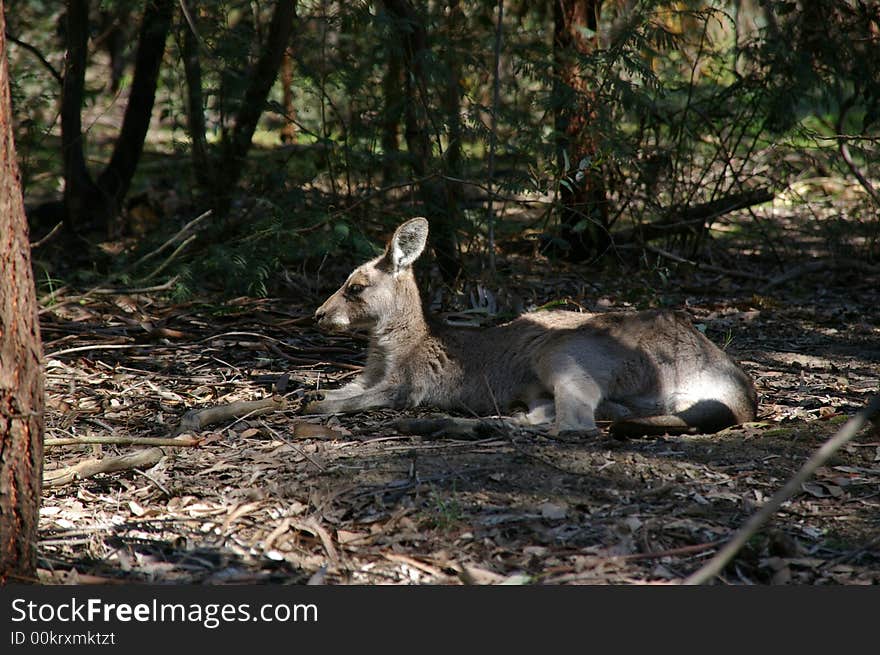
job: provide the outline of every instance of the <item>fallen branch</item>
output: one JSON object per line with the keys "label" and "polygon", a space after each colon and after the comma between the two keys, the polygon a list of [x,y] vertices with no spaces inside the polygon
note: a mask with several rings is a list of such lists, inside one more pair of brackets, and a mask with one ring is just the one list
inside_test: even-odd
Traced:
{"label": "fallen branch", "polygon": [[808,274],[814,273],[828,269],[856,270],[868,274],[876,274],[880,273],[880,267],[856,260],[847,259],[845,260],[813,260],[792,268],[785,272],[769,280],[761,289],[762,292],[766,291],[798,277]]}
{"label": "fallen branch", "polygon": [[77,480],[89,478],[99,473],[107,473],[142,468],[149,468],[155,465],[166,455],[166,451],[160,447],[154,447],[116,457],[109,457],[85,460],[77,464],[59,469],[47,470],[43,472],[43,487],[57,487]]}
{"label": "fallen branch", "polygon": [[694,261],[684,258],[657,247],[649,245],[645,245],[645,249],[656,254],[676,262],[689,265],[701,270],[703,270],[720,273],[728,276],[767,282],[767,278],[764,276],[744,271],[734,270]]}
{"label": "fallen branch", "polygon": [[765,188],[730,195],[677,211],[673,211],[667,216],[656,221],[640,225],[613,235],[615,244],[643,243],[656,239],[702,230],[707,222],[728,213],[773,200],[774,194]]}
{"label": "fallen branch", "polygon": [[273,411],[284,409],[286,405],[285,399],[272,397],[260,400],[250,401],[237,401],[230,404],[189,411],[183,416],[179,425],[174,432],[175,435],[190,432],[199,432],[209,425],[233,419],[262,414]]}
{"label": "fallen branch", "polygon": [[45,354],[46,359],[76,352],[84,352],[96,350],[126,349],[139,348],[149,348],[152,344],[94,344],[94,345],[75,347],[61,350]]}
{"label": "fallen branch", "polygon": [[789,481],[756,513],[748,521],[720,551],[700,569],[684,580],[681,584],[692,585],[704,584],[719,574],[742,547],[781,506],[788,499],[801,490],[801,485],[840,448],[855,437],[868,420],[874,420],[875,415],[880,414],[880,395],[874,397],[864,409],[851,419],[834,435],[821,446]]}
{"label": "fallen branch", "polygon": [[91,436],[89,437],[56,438],[44,439],[44,447],[65,446],[88,444],[119,445],[167,446],[172,447],[194,447],[199,446],[202,440],[194,437],[167,438],[155,437],[131,437],[109,436]]}

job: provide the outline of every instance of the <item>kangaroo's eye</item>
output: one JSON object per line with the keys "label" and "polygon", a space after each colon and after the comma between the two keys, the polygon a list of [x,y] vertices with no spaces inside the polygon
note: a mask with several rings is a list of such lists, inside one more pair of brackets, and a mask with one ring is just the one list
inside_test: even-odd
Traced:
{"label": "kangaroo's eye", "polygon": [[357,296],[361,294],[365,288],[364,285],[358,284],[350,284],[346,290],[346,294],[352,296]]}

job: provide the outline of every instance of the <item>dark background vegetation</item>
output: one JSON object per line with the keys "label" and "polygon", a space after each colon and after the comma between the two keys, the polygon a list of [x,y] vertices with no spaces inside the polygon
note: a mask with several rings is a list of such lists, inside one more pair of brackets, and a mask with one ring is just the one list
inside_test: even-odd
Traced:
{"label": "dark background vegetation", "polygon": [[[178,299],[204,289],[259,295],[278,293],[283,271],[315,271],[328,255],[357,259],[372,253],[377,239],[407,215],[426,215],[432,222],[434,259],[446,285],[492,273],[508,247],[532,246],[552,259],[654,267],[660,248],[688,259],[712,257],[713,228],[728,212],[769,202],[803,205],[803,215],[833,253],[870,262],[880,257],[879,196],[869,180],[878,131],[878,3],[869,2],[661,2],[657,1],[459,2],[109,2],[8,2],[7,15],[17,140],[34,242],[63,221],[64,233],[35,250],[41,290],[114,274],[133,281],[154,271],[158,259],[132,266],[208,208],[214,213],[179,238],[194,236],[163,271]],[[748,230],[750,251],[775,257],[781,268],[793,241],[765,214],[754,214],[736,229]],[[856,196],[843,211],[819,212],[843,192]]]}

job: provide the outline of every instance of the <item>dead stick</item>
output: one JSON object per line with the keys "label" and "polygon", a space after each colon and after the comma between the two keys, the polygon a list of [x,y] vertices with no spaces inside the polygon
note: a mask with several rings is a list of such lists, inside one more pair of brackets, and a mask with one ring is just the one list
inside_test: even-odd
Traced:
{"label": "dead stick", "polygon": [[149,468],[158,463],[166,453],[164,449],[159,447],[154,447],[116,457],[110,457],[86,460],[74,465],[59,469],[47,470],[43,472],[43,487],[55,487],[64,485],[79,479],[89,478],[99,473],[107,473],[138,468]]}
{"label": "dead stick", "polygon": [[180,230],[157,249],[148,253],[131,265],[130,269],[135,269],[146,261],[159,254],[172,245],[176,240],[182,236],[192,227],[207,217],[211,214],[211,210],[208,210],[186,224]]}
{"label": "dead stick", "polygon": [[148,348],[152,347],[152,344],[94,344],[94,345],[75,347],[45,354],[46,358],[56,357],[62,355],[78,352],[85,352],[95,350],[128,349],[137,348]]}
{"label": "dead stick", "polygon": [[325,364],[351,371],[360,372],[364,367],[356,365],[340,362],[325,362],[319,359],[308,357],[295,357],[285,353],[272,343],[268,343],[267,346],[272,352],[286,360],[296,364],[311,365]]}
{"label": "dead stick", "polygon": [[757,512],[745,524],[734,536],[723,549],[696,572],[684,580],[682,584],[691,585],[705,584],[719,573],[743,546],[778,509],[788,499],[801,489],[801,485],[841,447],[854,438],[868,420],[880,411],[880,396],[875,396],[864,409],[851,419],[834,435],[821,446],[789,481]]}
{"label": "dead stick", "polygon": [[129,445],[158,446],[185,447],[193,447],[201,445],[201,439],[190,437],[171,438],[151,437],[124,437],[102,436],[92,436],[88,437],[58,438],[44,439],[44,447],[63,446],[68,446],[86,444]]}
{"label": "dead stick", "polygon": [[197,235],[193,234],[185,240],[155,269],[150,273],[143,277],[139,278],[138,282],[145,282],[155,277],[165,269],[189,244],[197,238]]}
{"label": "dead stick", "polygon": [[196,410],[191,410],[183,416],[179,425],[173,434],[180,434],[186,432],[199,432],[209,425],[246,415],[256,415],[285,408],[286,402],[283,398],[276,398],[275,397],[252,401],[237,401],[230,404]]}
{"label": "dead stick", "polygon": [[314,517],[309,517],[303,521],[291,521],[290,526],[296,530],[308,532],[318,537],[322,544],[331,562],[335,563],[339,561],[338,554],[333,544],[332,538],[325,528],[322,527]]}
{"label": "dead stick", "polygon": [[647,244],[644,249],[676,262],[692,266],[698,269],[720,273],[729,276],[767,282],[767,277],[744,271],[737,271],[699,262],[692,261],[660,248]]}

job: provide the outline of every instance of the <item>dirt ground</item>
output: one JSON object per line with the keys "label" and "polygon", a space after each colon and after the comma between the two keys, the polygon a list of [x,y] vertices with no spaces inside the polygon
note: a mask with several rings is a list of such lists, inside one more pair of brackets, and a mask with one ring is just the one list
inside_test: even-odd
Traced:
{"label": "dirt ground", "polygon": [[[279,395],[289,397],[287,409],[214,424],[197,433],[198,447],[167,447],[161,461],[151,468],[100,474],[44,489],[40,529],[40,569],[44,582],[299,583],[357,584],[564,583],[599,584],[674,582],[699,568],[880,386],[880,268],[856,264],[824,252],[819,259],[790,259],[781,266],[764,253],[735,254],[719,249],[713,267],[696,269],[664,258],[647,273],[612,266],[603,273],[514,254],[505,255],[502,282],[490,292],[502,308],[527,307],[557,300],[596,311],[661,306],[683,308],[755,378],[760,397],[759,422],[717,434],[618,440],[607,437],[572,444],[532,433],[501,433],[476,441],[407,436],[393,429],[394,418],[436,413],[377,411],[328,419],[298,416],[297,390],[334,383],[354,374],[363,360],[363,339],[319,334],[309,319],[316,306],[346,275],[345,267],[323,271],[319,286],[291,282],[282,297],[222,302],[208,297],[175,306],[156,293],[59,292],[42,310],[48,392],[47,439],[78,437],[169,437],[187,410]],[[730,584],[880,584],[880,435],[867,428],[816,474],[740,552],[718,580]],[[135,452],[137,445],[47,446],[46,469]]]}

